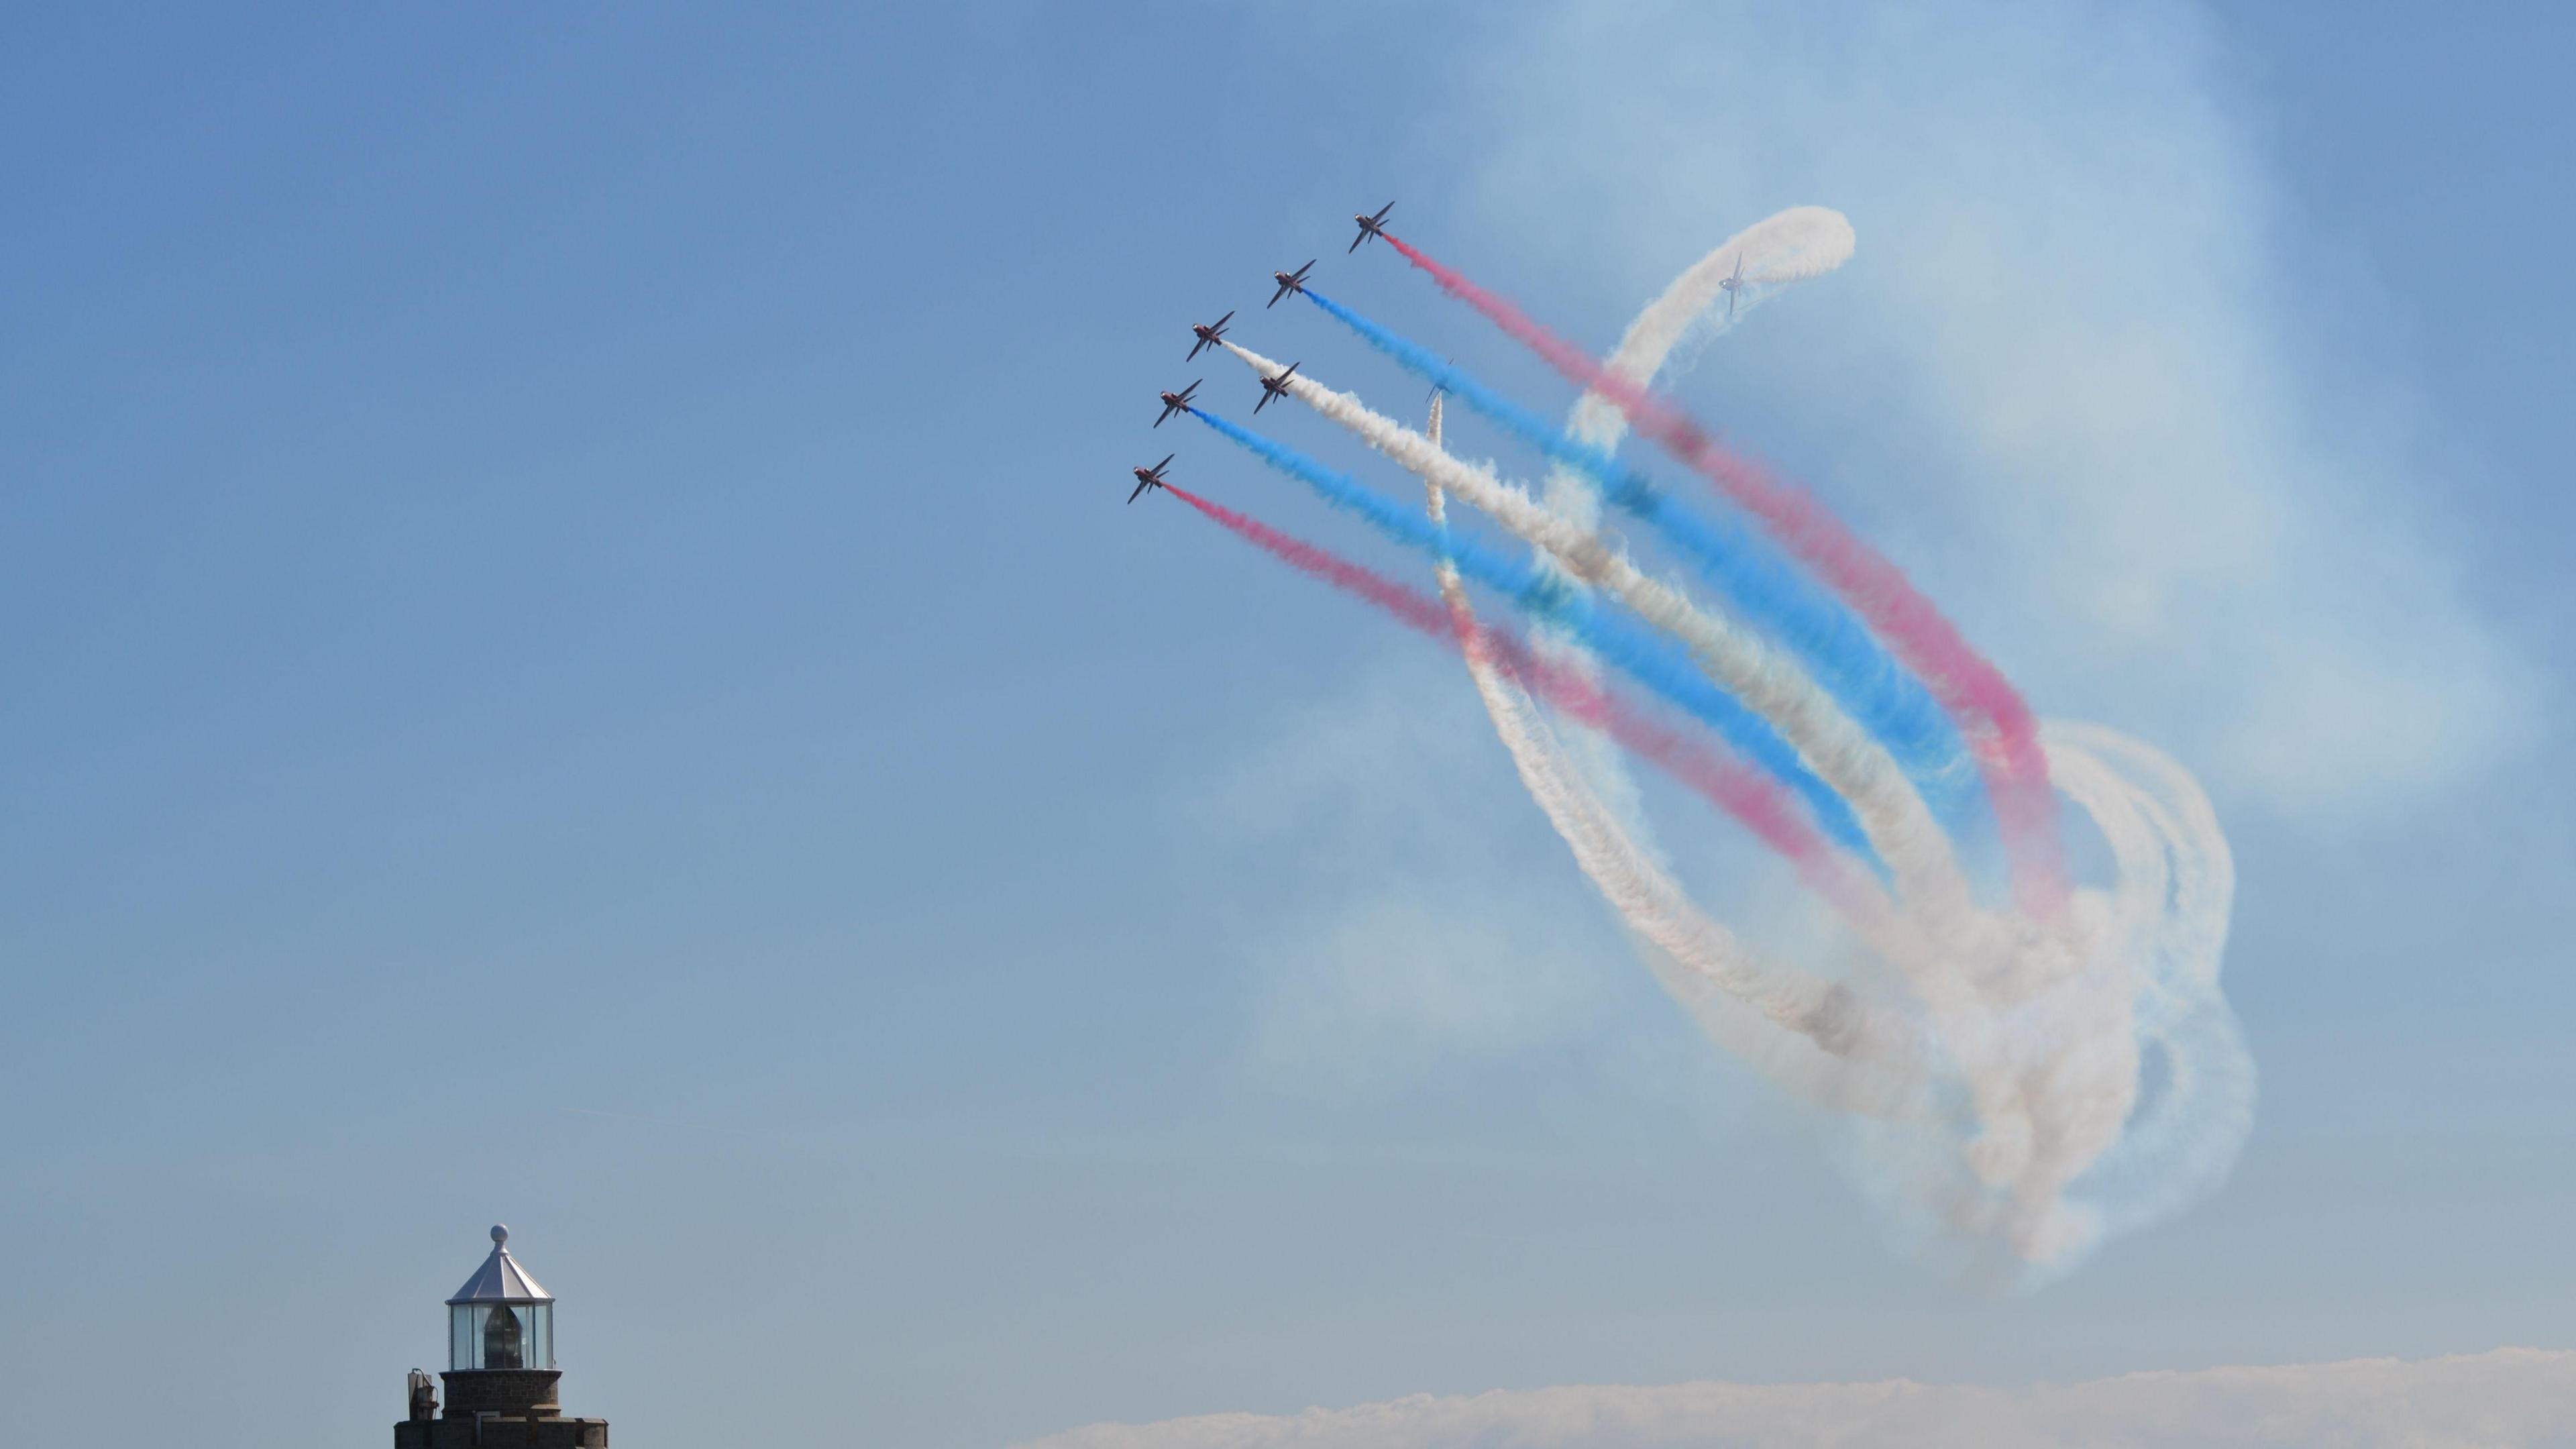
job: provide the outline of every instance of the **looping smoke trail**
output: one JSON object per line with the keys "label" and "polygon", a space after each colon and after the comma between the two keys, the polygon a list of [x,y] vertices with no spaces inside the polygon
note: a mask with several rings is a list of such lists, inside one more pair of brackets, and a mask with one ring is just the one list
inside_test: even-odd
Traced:
{"label": "looping smoke trail", "polygon": [[[1895,1015],[1838,985],[1818,999],[1810,991],[1757,997],[1733,986],[1740,976],[1760,971],[1737,938],[1693,907],[1662,867],[1636,846],[1632,830],[1593,790],[1517,681],[1480,647],[1463,649],[1469,676],[1522,782],[1583,871],[1633,934],[1657,982],[1719,1042],[1775,1084],[1823,1108],[1886,1120],[1930,1121],[1926,1045]],[[1444,559],[1434,567],[1441,597],[1461,643],[1485,637],[1456,567]],[[1446,528],[1445,494],[1437,482],[1425,477],[1426,511],[1433,524]],[[1594,680],[1589,658],[1576,653],[1558,668],[1586,686]],[[1425,434],[1436,446],[1441,438],[1441,400],[1434,394]],[[1885,929],[1885,902],[1874,897],[1864,919]],[[1905,1064],[1901,1071],[1871,1069],[1891,1061]],[[1792,1036],[1765,1029],[1765,1023],[1791,1028]],[[1799,1053],[1791,1043],[1806,1043],[1817,1049]],[[1739,1001],[1760,1015],[1730,1007]]]}
{"label": "looping smoke trail", "polygon": [[[1727,239],[1682,273],[1635,317],[1604,364],[1606,372],[1646,388],[1658,374],[1687,360],[1676,356],[1686,339],[1712,337],[1728,329],[1784,285],[1824,276],[1851,259],[1857,241],[1848,220],[1839,212],[1820,206],[1797,206],[1769,216]],[[1627,428],[1627,418],[1607,395],[1589,389],[1572,410],[1566,431],[1578,441],[1613,452]],[[1730,295],[1728,282],[1738,280],[1729,314],[1717,313],[1718,302]],[[1574,501],[1551,490],[1548,501],[1561,510]]]}
{"label": "looping smoke trail", "polygon": [[1896,568],[1805,495],[1774,480],[1753,463],[1720,447],[1695,421],[1544,328],[1512,305],[1388,232],[1385,240],[1452,295],[1466,302],[1571,380],[1608,398],[1645,433],[1759,519],[1870,622],[1958,720],[1988,779],[2026,905],[2043,913],[2057,908],[2067,889],[2062,848],[2055,829],[2055,804],[2034,718],[2019,693]]}
{"label": "looping smoke trail", "polygon": [[1762,718],[1738,703],[1658,642],[1528,565],[1459,539],[1303,454],[1213,414],[1193,409],[1192,416],[1288,475],[1299,479],[1330,503],[1359,515],[1391,540],[1450,562],[1535,616],[1563,624],[1604,659],[1710,725],[1738,751],[1787,784],[1806,801],[1821,827],[1845,847],[1866,854],[1873,844],[1841,795],[1800,761],[1799,754]]}
{"label": "looping smoke trail", "polygon": [[2162,1082],[2139,1106],[2117,1141],[2073,1186],[2073,1193],[2092,1203],[2106,1233],[2126,1230],[2171,1213],[2212,1192],[2225,1178],[2252,1127],[2255,1070],[2218,980],[2233,896],[2233,857],[2206,796],[2183,768],[2144,743],[2099,726],[2050,722],[2042,735],[2058,778],[2102,831],[2117,860],[2119,883],[2112,911],[2120,949],[2143,970],[2134,1026],[2144,1048],[2160,1065]]}
{"label": "looping smoke trail", "polygon": [[1769,777],[1724,758],[1626,706],[1583,675],[1539,657],[1518,639],[1459,616],[1456,608],[1173,484],[1164,488],[1197,512],[1296,569],[1370,603],[1408,627],[1455,646],[1473,662],[1508,672],[1526,690],[1666,771],[1736,821],[1790,863],[1810,889],[1854,919],[1873,920],[1887,914],[1887,900],[1809,825]]}
{"label": "looping smoke trail", "polygon": [[1727,521],[1702,519],[1679,508],[1647,478],[1603,450],[1576,440],[1488,387],[1471,374],[1309,286],[1303,295],[1372,345],[1465,401],[1553,460],[1596,479],[1624,509],[1654,526],[1718,586],[1734,613],[1786,646],[1832,698],[1886,748],[1926,803],[1958,835],[1975,837],[1986,829],[1985,805],[1961,735],[1924,686],[1884,651],[1858,618],[1831,597],[1820,593],[1769,545]]}

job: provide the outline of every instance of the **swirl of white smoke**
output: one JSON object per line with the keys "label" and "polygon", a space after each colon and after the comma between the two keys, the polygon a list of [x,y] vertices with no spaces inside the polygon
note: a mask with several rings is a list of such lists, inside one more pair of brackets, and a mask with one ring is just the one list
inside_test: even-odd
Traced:
{"label": "swirl of white smoke", "polygon": [[[1984,915],[1966,943],[1955,926],[1872,944],[1896,963],[1941,1025],[1934,1033],[1977,1079],[1977,1134],[1931,1124],[1932,1082],[1888,1083],[1881,1053],[1780,1052],[1781,1031],[1706,991],[1716,963],[1672,950],[1678,919],[1695,923],[1682,939],[1723,945],[1738,971],[1751,966],[1739,942],[1686,904],[1667,877],[1620,757],[1602,744],[1571,752],[1529,699],[1471,663],[1488,714],[1523,779],[1594,883],[1644,945],[1660,981],[1717,1039],[1808,1100],[1872,1111],[1881,1160],[1873,1175],[1952,1235],[2007,1243],[2029,1282],[2069,1267],[2110,1233],[2129,1230],[2187,1206],[2225,1179],[2251,1126],[2253,1067],[2217,982],[2232,898],[2233,864],[2209,803],[2185,770],[2146,745],[2097,726],[2050,724],[2046,736],[2053,776],[2109,843],[2116,867],[2112,888],[2081,892],[2060,928]],[[1830,209],[1800,206],[1745,229],[1683,272],[1628,328],[1606,366],[1637,387],[1650,386],[1687,340],[1718,333],[1780,285],[1829,273],[1853,252],[1850,224]],[[1583,475],[1560,467],[1548,476],[1543,506],[1561,526],[1588,537],[1599,525],[1598,493]],[[1628,423],[1610,399],[1590,392],[1574,406],[1568,429],[1587,444],[1614,449]],[[1995,1007],[1978,1031],[1958,1022],[1957,990],[1969,982]],[[1992,1057],[2003,1057],[2016,1081],[2008,1097],[1992,1084]],[[1728,279],[1742,279],[1730,317],[1714,320]],[[1436,470],[1422,469],[1437,515],[1441,503]],[[2162,1075],[2142,1101],[2141,1085],[2151,1060]],[[1542,640],[1581,667],[1590,663],[1560,641]],[[1814,1029],[1769,1012],[1771,1023]]]}

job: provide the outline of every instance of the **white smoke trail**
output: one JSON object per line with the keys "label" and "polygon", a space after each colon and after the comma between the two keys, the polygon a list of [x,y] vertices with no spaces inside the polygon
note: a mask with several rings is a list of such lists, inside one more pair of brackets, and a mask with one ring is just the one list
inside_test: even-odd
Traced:
{"label": "white smoke trail", "polygon": [[[1847,260],[1855,248],[1853,229],[1840,212],[1812,206],[1786,209],[1745,228],[1685,270],[1630,323],[1604,367],[1637,387],[1648,387],[1672,362],[1685,337],[1716,335],[1778,285],[1828,274]],[[1632,839],[1651,852],[1651,828],[1638,808],[1635,784],[1617,751],[1598,747],[1580,758],[1581,773],[1597,794],[1622,804],[1616,813]],[[1559,464],[1551,468],[1542,492],[1545,506],[1561,518],[1595,531],[1600,523],[1598,482],[1581,471]],[[1613,454],[1630,426],[1626,414],[1607,396],[1587,390],[1569,414],[1568,432],[1575,440]],[[1713,312],[1729,278],[1762,282],[1759,290],[1739,290],[1737,304],[1722,324]],[[1598,666],[1570,640],[1563,647],[1574,666],[1592,674]]]}
{"label": "white smoke trail", "polygon": [[[1734,313],[1740,316],[1779,285],[1828,274],[1849,258],[1856,245],[1852,227],[1839,212],[1819,207],[1793,207],[1743,229],[1682,273],[1633,320],[1604,366],[1638,387],[1648,387],[1672,362],[1675,351],[1688,336],[1711,336],[1732,326],[1733,315],[1719,321],[1713,310],[1731,276],[1763,284],[1757,289],[1740,289]],[[1635,783],[1618,751],[1596,740],[1591,747],[1569,756],[1580,777],[1620,824],[1632,849],[1648,859],[1657,858],[1651,826],[1640,807]],[[1590,531],[1600,527],[1600,495],[1594,478],[1561,464],[1551,467],[1542,497],[1548,511]],[[1630,426],[1625,413],[1608,397],[1589,391],[1574,405],[1567,430],[1574,439],[1612,454]],[[1558,649],[1566,666],[1597,680],[1598,664],[1572,640],[1541,640],[1538,647]]]}
{"label": "white smoke trail", "polygon": [[[1741,940],[1696,909],[1663,869],[1636,849],[1627,832],[1583,781],[1535,701],[1477,648],[1463,655],[1472,681],[1526,788],[1597,890],[1648,948],[1650,965],[1668,993],[1691,1009],[1709,1032],[1780,1085],[1830,1109],[1880,1116],[1922,1116],[1926,1110],[1919,1078],[1855,1068],[1854,1061],[1920,1070],[1920,1052],[1901,1021],[1822,979],[1761,962]],[[1454,565],[1443,559],[1434,568],[1441,597],[1466,634],[1475,621],[1472,604]],[[1782,1050],[1785,1041],[1761,1023],[1787,1028],[1840,1062]],[[1428,513],[1445,524],[1445,493],[1436,479],[1424,476]],[[1710,987],[1759,1013],[1763,1022],[1750,1021],[1709,997]],[[1435,396],[1425,434],[1436,446],[1441,436],[1441,403]]]}
{"label": "white smoke trail", "polygon": [[[1745,228],[1685,270],[1631,322],[1604,367],[1637,387],[1647,387],[1675,361],[1674,354],[1687,337],[1709,337],[1732,327],[1733,316],[1718,320],[1713,311],[1731,276],[1760,281],[1759,289],[1739,292],[1734,314],[1741,315],[1781,284],[1827,275],[1850,257],[1856,244],[1851,224],[1839,212],[1819,207],[1792,207]],[[1654,856],[1652,829],[1639,807],[1635,783],[1618,751],[1597,745],[1577,757],[1581,773],[1596,795],[1615,803],[1614,813],[1640,851]],[[1600,526],[1600,498],[1596,480],[1561,463],[1551,468],[1542,493],[1545,506],[1558,516],[1592,531]],[[1609,397],[1588,390],[1569,414],[1569,435],[1606,453],[1614,453],[1629,427],[1627,416]],[[1569,665],[1595,676],[1598,665],[1572,641],[1561,642]]]}
{"label": "white smoke trail", "polygon": [[2219,990],[2219,971],[2233,898],[2233,858],[2208,801],[2188,772],[2148,745],[2100,726],[2052,722],[2043,736],[2054,768],[2062,757],[2080,778],[2066,786],[2111,844],[2121,875],[2113,912],[2120,950],[2143,974],[2135,1014],[2135,1034],[2161,1066],[2162,1081],[2077,1190],[2094,1202],[2105,1232],[2125,1231],[2182,1209],[2222,1183],[2252,1127],[2255,1072],[2232,1011]]}
{"label": "white smoke trail", "polygon": [[[1850,257],[1856,243],[1850,223],[1837,211],[1811,206],[1786,209],[1739,232],[1680,275],[1632,321],[1605,366],[1640,386],[1650,385],[1685,338],[1715,336],[1781,285],[1830,273]],[[1607,748],[1559,758],[1596,799],[1607,796],[1625,808],[1603,807],[1620,829],[1622,849],[1640,858],[1653,859],[1650,829],[1636,805],[1636,791],[1620,754]],[[1599,527],[1599,493],[1593,478],[1559,464],[1549,473],[1543,502],[1550,512],[1589,531]],[[1569,435],[1590,446],[1613,452],[1629,426],[1625,413],[1599,392],[1586,392],[1569,418]],[[1571,666],[1591,674],[1597,668],[1575,642],[1554,641]],[[1721,319],[1713,312],[1730,279],[1742,282],[1729,315]],[[1431,440],[1437,444],[1438,402],[1435,398]],[[1438,485],[1427,481],[1437,511]],[[1494,714],[1497,731],[1504,728],[1503,716]]]}

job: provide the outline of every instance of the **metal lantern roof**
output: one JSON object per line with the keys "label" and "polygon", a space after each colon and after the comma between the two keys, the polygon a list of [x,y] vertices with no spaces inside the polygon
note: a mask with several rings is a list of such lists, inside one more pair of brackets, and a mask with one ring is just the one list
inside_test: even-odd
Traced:
{"label": "metal lantern roof", "polygon": [[447,1303],[451,1306],[483,1302],[551,1304],[554,1300],[521,1266],[506,1249],[508,1232],[505,1226],[496,1225],[490,1230],[494,1247],[486,1260]]}

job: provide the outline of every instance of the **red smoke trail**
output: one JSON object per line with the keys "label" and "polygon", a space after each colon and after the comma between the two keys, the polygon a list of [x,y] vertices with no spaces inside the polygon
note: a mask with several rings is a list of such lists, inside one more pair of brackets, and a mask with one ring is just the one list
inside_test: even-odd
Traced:
{"label": "red smoke trail", "polygon": [[2019,693],[1894,566],[1803,492],[1774,480],[1760,465],[1725,450],[1687,415],[1595,361],[1586,351],[1556,336],[1514,306],[1388,232],[1380,234],[1412,263],[1574,381],[1609,398],[1639,429],[1757,518],[1852,606],[1924,682],[1959,726],[1987,782],[2002,833],[2014,860],[2017,892],[2025,907],[2047,915],[2061,906],[2069,889],[2052,791],[2034,717]]}
{"label": "red smoke trail", "polygon": [[1206,517],[1299,570],[1374,604],[1410,627],[1451,644],[1473,660],[1495,664],[1517,676],[1529,692],[1654,763],[1718,807],[1787,859],[1811,888],[1850,917],[1863,918],[1878,912],[1876,892],[1809,824],[1773,781],[1637,713],[1581,674],[1539,658],[1520,640],[1450,611],[1439,600],[1168,483],[1165,490]]}

